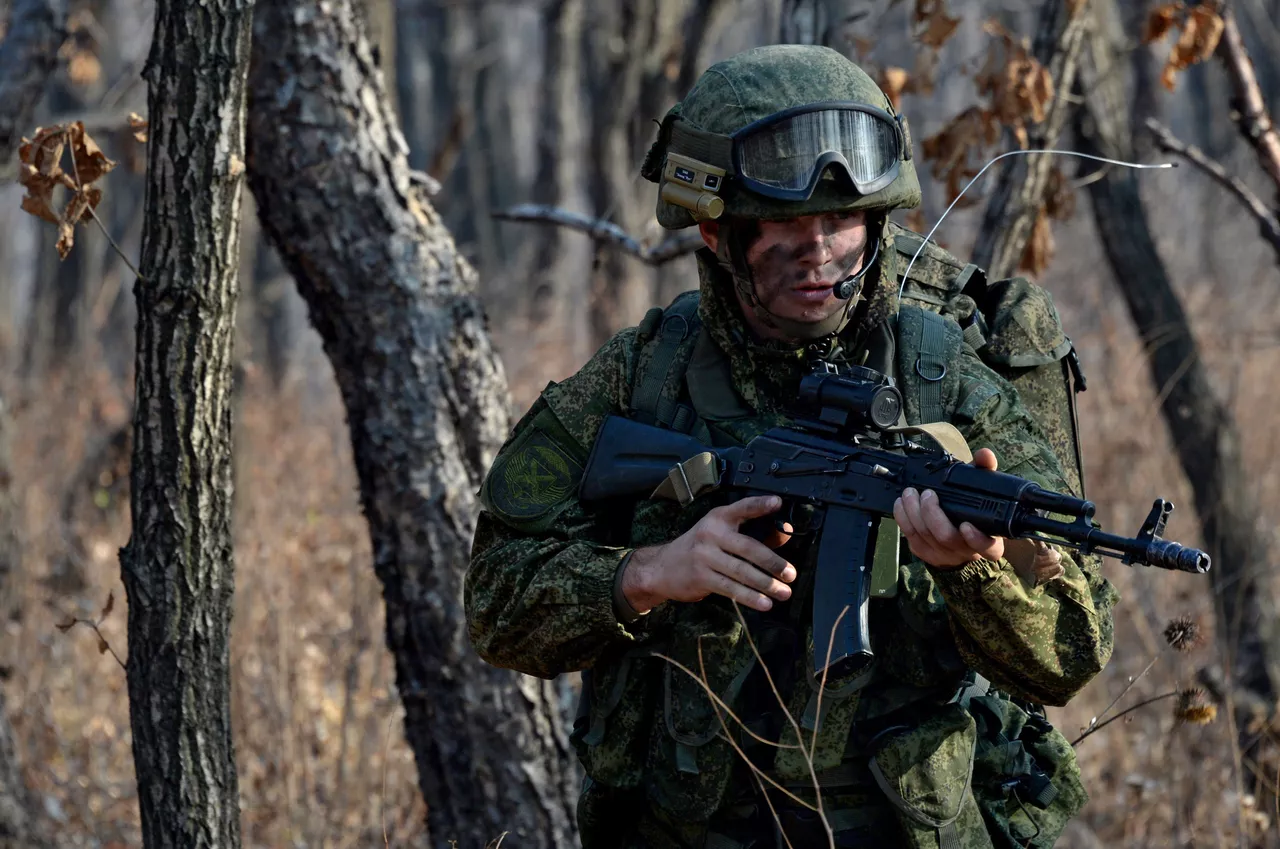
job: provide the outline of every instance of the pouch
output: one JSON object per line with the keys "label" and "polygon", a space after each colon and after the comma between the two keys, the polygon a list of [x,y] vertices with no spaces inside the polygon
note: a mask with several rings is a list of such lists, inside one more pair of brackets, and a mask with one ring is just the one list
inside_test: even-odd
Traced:
{"label": "pouch", "polygon": [[971,780],[977,743],[977,729],[973,717],[957,702],[942,707],[918,725],[890,727],[873,742],[874,755],[868,763],[875,781],[892,805],[902,831],[900,845],[914,849],[987,849],[993,846],[971,789]]}

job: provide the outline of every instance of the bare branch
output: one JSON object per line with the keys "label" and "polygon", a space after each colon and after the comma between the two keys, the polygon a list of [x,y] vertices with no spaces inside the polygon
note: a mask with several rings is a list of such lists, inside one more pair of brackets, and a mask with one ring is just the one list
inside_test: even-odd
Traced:
{"label": "bare branch", "polygon": [[1261,164],[1280,190],[1280,138],[1270,116],[1250,57],[1245,47],[1235,16],[1229,8],[1223,11],[1224,30],[1218,49],[1218,54],[1227,70],[1235,89],[1234,106],[1238,113],[1236,122],[1241,132],[1257,152]]}
{"label": "bare branch", "polygon": [[1153,135],[1159,149],[1180,155],[1224,186],[1244,204],[1258,221],[1262,235],[1280,253],[1280,222],[1275,211],[1267,206],[1241,179],[1228,173],[1222,165],[1208,156],[1195,145],[1185,143],[1175,137],[1171,131],[1153,118],[1148,118],[1146,125]]}
{"label": "bare branch", "polygon": [[500,220],[554,224],[584,233],[595,241],[612,245],[651,265],[658,266],[691,253],[705,244],[696,230],[680,233],[652,246],[646,246],[613,223],[560,208],[534,204],[521,204],[502,211],[493,213],[493,217]]}

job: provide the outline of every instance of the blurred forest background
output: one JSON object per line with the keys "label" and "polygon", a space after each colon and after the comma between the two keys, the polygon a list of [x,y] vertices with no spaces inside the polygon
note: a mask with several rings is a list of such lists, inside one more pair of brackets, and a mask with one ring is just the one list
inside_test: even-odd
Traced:
{"label": "blurred forest background", "polygon": [[[923,164],[924,207],[907,221],[917,231],[938,222],[958,178],[1019,141],[1009,123],[949,167],[943,129],[990,95],[977,84],[991,52],[1035,42],[1050,3],[737,0],[370,0],[361,8],[414,168],[462,254],[472,263],[518,416],[547,382],[573,373],[608,336],[697,282],[690,256],[659,264],[566,227],[494,217],[521,204],[541,204],[612,222],[649,248],[669,237],[652,221],[656,188],[637,173],[659,118],[709,63],[746,47],[782,40],[823,42],[848,53],[899,93]],[[118,552],[128,539],[135,305],[131,293],[143,226],[145,146],[146,84],[142,77],[154,21],[150,0],[69,0],[55,64],[31,123],[10,132],[79,120],[117,167],[100,180],[99,226],[83,222],[65,261],[55,248],[57,228],[23,211],[13,163],[0,162],[0,390],[6,410],[5,547],[0,573],[0,693],[11,728],[0,727],[0,794],[15,781],[24,809],[6,814],[52,830],[57,847],[129,847],[141,845],[125,677],[126,629],[121,582]],[[425,837],[425,806],[404,719],[343,408],[332,368],[293,281],[260,226],[246,189],[235,357],[236,594],[231,638],[232,708],[245,846],[331,847],[448,845]],[[1052,294],[1081,358],[1089,389],[1079,396],[1088,492],[1106,528],[1132,534],[1158,494],[1178,504],[1168,535],[1202,545],[1195,494],[1160,410],[1171,386],[1154,385],[1146,358],[1161,336],[1137,331],[1099,227],[1094,198],[1116,169],[1064,158],[1054,161],[1052,214],[1038,219],[1025,260]],[[1134,175],[1160,258],[1189,319],[1212,397],[1234,421],[1243,488],[1262,569],[1278,565],[1280,502],[1280,267],[1257,217],[1203,170],[1188,165]],[[1061,843],[1070,847],[1275,845],[1277,771],[1253,744],[1274,736],[1274,685],[1250,713],[1224,708],[1212,725],[1187,723],[1162,699],[1089,736],[1077,749],[1092,801]],[[1074,93],[1058,85],[1060,148],[1122,150],[1145,163],[1180,159],[1159,149],[1145,122],[1153,118],[1251,186],[1274,217],[1278,187],[1238,123],[1241,107],[1227,63],[1211,56],[1161,81],[1178,28],[1160,39],[1148,30],[1156,3],[1093,0]],[[1053,720],[1073,740],[1145,671],[1112,712],[1193,685],[1231,707],[1230,668],[1209,579],[1108,564],[1107,573],[1121,591],[1115,656],[1105,672]],[[1231,4],[1271,113],[1280,107],[1280,1],[1244,0]],[[996,182],[995,168],[935,237],[968,259]],[[1165,628],[1185,616],[1211,635],[1191,652],[1167,651]],[[1275,581],[1257,584],[1258,640],[1274,642]],[[1088,99],[1108,90],[1115,125],[1104,146]],[[0,33],[5,27],[30,0],[0,0]],[[58,628],[77,618],[97,625]]]}

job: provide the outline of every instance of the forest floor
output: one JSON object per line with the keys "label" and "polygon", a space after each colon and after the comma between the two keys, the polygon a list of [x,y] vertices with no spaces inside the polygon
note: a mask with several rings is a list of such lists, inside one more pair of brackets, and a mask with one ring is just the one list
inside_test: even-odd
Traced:
{"label": "forest floor", "polygon": [[[236,432],[236,592],[231,651],[233,710],[245,847],[423,846],[423,807],[410,751],[404,742],[391,660],[383,641],[383,611],[339,400],[335,389],[318,399],[295,392],[275,393],[252,367],[245,374]],[[69,617],[97,618],[111,593],[116,605],[99,627],[105,642],[120,657],[127,655],[125,602],[116,553],[128,538],[127,459],[110,441],[130,415],[123,391],[93,372],[51,381],[15,404],[14,479],[22,514],[23,576],[17,587],[21,618],[7,623],[0,664],[13,670],[4,686],[30,785],[61,830],[60,847],[134,847],[140,843],[124,671],[86,625],[58,630]],[[1167,700],[1132,713],[1083,741],[1077,750],[1092,801],[1059,846],[1181,847],[1256,844],[1280,822],[1280,811],[1259,811],[1238,793],[1240,770],[1226,711],[1206,727],[1177,723]],[[1199,542],[1191,493],[1170,448],[1139,346],[1121,309],[1099,284],[1082,285],[1058,302],[1085,361],[1090,386],[1081,398],[1088,490],[1106,529],[1133,534],[1157,495],[1177,503],[1168,535],[1192,546]],[[1072,740],[1158,655],[1153,666],[1112,712],[1193,683],[1198,669],[1218,663],[1214,635],[1193,654],[1166,651],[1162,633],[1170,619],[1191,615],[1212,633],[1212,602],[1205,577],[1129,568],[1110,560],[1104,569],[1123,596],[1116,613],[1116,649],[1109,667],[1066,708],[1049,710],[1051,719]],[[1267,533],[1274,534],[1280,512],[1280,394],[1275,391],[1280,355],[1273,310],[1250,310],[1250,296],[1205,283],[1184,292],[1210,367],[1238,418]],[[514,388],[524,404],[550,375]]]}

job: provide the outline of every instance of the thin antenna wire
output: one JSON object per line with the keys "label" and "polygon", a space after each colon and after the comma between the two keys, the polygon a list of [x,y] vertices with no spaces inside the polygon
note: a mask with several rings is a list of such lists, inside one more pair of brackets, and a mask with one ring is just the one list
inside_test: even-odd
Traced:
{"label": "thin antenna wire", "polygon": [[969,181],[947,208],[925,237],[916,251],[903,274],[898,296],[901,301],[906,281],[916,260],[937,229],[968,190],[995,163],[1009,156],[1033,154],[1054,154],[1079,157],[1095,161],[1137,169],[1167,169],[1176,167],[1176,163],[1134,163],[1097,156],[1076,151],[1049,149],[1010,150],[993,158]]}

